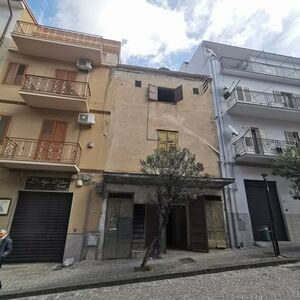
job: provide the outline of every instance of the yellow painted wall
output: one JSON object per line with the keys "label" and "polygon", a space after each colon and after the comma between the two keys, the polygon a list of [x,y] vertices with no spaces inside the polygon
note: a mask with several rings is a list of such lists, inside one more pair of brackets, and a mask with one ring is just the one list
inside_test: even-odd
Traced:
{"label": "yellow painted wall", "polygon": [[[186,147],[192,152],[196,154],[198,161],[201,161],[204,165],[206,172],[213,176],[219,176],[219,169],[218,165],[219,157],[206,143],[217,148],[217,140],[215,123],[213,115],[213,103],[210,89],[204,95],[202,92],[202,81],[198,80],[191,80],[152,73],[116,70],[113,75],[108,92],[107,97],[112,101],[107,101],[107,109],[111,111],[109,135],[107,137],[106,162],[105,171],[128,172],[140,172],[139,160],[152,153],[157,146],[158,142],[157,129],[179,131],[179,147]],[[175,105],[174,104],[152,101],[148,101],[148,83],[162,87],[175,88],[182,84],[184,99]],[[135,80],[142,80],[142,88],[135,87]],[[193,93],[193,88],[199,88],[200,94],[195,96]]]}

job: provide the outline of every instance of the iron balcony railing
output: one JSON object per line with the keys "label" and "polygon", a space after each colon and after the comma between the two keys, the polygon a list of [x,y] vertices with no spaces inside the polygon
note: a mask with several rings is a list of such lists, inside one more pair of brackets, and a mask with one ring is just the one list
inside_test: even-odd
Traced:
{"label": "iron balcony railing", "polygon": [[80,45],[82,46],[103,49],[103,38],[99,36],[77,32],[67,30],[63,29],[40,25],[32,23],[21,21],[17,21],[16,25],[13,31],[13,33],[31,37],[49,40],[67,43],[68,44]]}
{"label": "iron balcony railing", "polygon": [[77,98],[88,99],[91,94],[90,91],[89,85],[87,82],[75,81],[64,80],[48,77],[39,76],[33,75],[25,75],[25,79],[23,84],[21,88],[21,91],[43,94],[51,95],[68,96]]}
{"label": "iron balcony railing", "polygon": [[273,107],[282,108],[287,108],[296,110],[300,110],[300,97],[289,94],[284,94],[268,93],[249,90],[248,89],[236,88],[227,100],[227,104],[228,108],[232,107],[236,102],[242,102]]}
{"label": "iron balcony railing", "polygon": [[259,138],[255,139],[251,137],[243,137],[233,143],[234,150],[236,156],[249,155],[259,155],[272,156],[276,156],[285,152],[289,148],[287,147],[295,146],[297,142],[289,141],[285,141],[273,139]]}
{"label": "iron balcony railing", "polygon": [[300,69],[298,68],[284,66],[264,63],[260,62],[240,59],[224,57],[220,57],[220,62],[223,69],[229,69],[254,73],[263,74],[281,77],[289,79],[300,80]]}
{"label": "iron balcony railing", "polygon": [[51,141],[45,140],[27,139],[23,138],[7,137],[2,147],[0,154],[0,159],[4,160],[8,160],[40,162],[54,163],[71,164],[79,165],[81,153],[81,148],[78,143],[62,142]]}

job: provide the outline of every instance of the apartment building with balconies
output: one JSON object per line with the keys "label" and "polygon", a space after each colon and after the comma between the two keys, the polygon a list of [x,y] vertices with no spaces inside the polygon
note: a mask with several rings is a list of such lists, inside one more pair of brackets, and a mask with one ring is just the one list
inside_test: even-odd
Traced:
{"label": "apartment building with balconies", "polygon": [[260,230],[263,226],[271,227],[267,203],[267,196],[261,173],[268,174],[268,178],[271,194],[272,207],[275,218],[275,228],[280,241],[300,241],[300,202],[292,198],[289,192],[289,184],[286,179],[272,175],[271,163],[274,159],[292,145],[300,145],[300,58],[291,57],[283,55],[221,44],[207,41],[203,41],[189,62],[183,64],[181,70],[186,72],[206,74],[212,76],[213,95],[221,158],[221,168],[223,176],[235,178],[235,184],[230,186],[226,192],[227,210],[232,246],[252,245],[254,241],[262,241]]}
{"label": "apartment building with balconies", "polygon": [[87,258],[96,259],[102,197],[97,193],[96,185],[101,181],[104,167],[105,143],[105,135],[110,112],[104,109],[106,87],[109,81],[110,67],[119,63],[120,46],[119,42],[93,35],[44,26],[36,23],[28,6],[24,1],[18,20],[10,30],[9,47],[1,50],[2,61],[0,72],[0,226],[9,230],[10,234],[14,241],[14,251],[10,258],[13,262],[61,262],[63,258],[72,257],[78,260]]}

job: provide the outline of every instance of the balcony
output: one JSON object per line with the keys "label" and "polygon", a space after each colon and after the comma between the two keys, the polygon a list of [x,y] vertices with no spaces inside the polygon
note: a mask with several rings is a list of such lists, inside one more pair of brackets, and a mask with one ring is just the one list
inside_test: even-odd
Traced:
{"label": "balcony", "polygon": [[88,59],[95,65],[99,65],[101,62],[103,51],[103,38],[99,36],[87,34],[50,27],[40,25],[21,21],[17,21],[16,25],[11,35],[19,51],[24,54],[49,58],[59,60],[72,62],[76,63],[78,59],[82,57]]}
{"label": "balcony", "polygon": [[221,57],[220,60],[222,71],[222,73],[232,75],[252,78],[257,79],[269,80],[276,82],[284,82],[292,84],[299,85],[300,81],[300,68],[286,67],[286,66],[270,64],[247,60],[232,58],[225,57]]}
{"label": "balcony", "polygon": [[43,170],[52,171],[59,171],[77,173],[79,172],[79,164],[81,153],[81,149],[79,143],[60,142],[40,140],[20,138],[11,137],[7,137],[2,147],[0,154],[0,164],[8,168],[13,169]]}
{"label": "balcony", "polygon": [[238,86],[227,100],[228,113],[234,115],[254,117],[262,118],[266,118],[278,120],[293,121],[300,121],[300,97],[287,93],[267,93],[243,89]]}
{"label": "balcony", "polygon": [[236,161],[242,163],[247,164],[264,165],[268,165],[279,155],[285,152],[288,147],[295,146],[296,144],[295,142],[291,142],[279,140],[271,139],[260,138],[254,139],[251,137],[242,137],[233,144],[235,155]]}
{"label": "balcony", "polygon": [[89,111],[88,105],[88,101],[90,94],[89,84],[87,82],[73,81],[62,80],[54,78],[31,75],[26,75],[24,82],[19,92],[23,99],[29,106],[36,107],[55,109],[72,111],[87,112]]}

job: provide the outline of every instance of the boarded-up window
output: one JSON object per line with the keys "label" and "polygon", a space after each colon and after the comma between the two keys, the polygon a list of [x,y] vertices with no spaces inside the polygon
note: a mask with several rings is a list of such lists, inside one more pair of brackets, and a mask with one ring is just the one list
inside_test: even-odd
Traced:
{"label": "boarded-up window", "polygon": [[158,133],[158,147],[161,149],[169,150],[169,149],[178,147],[178,132],[170,131],[159,130]]}
{"label": "boarded-up window", "polygon": [[17,85],[21,85],[22,82],[27,68],[27,65],[15,63],[10,63],[7,69],[6,74],[4,78],[3,83]]}
{"label": "boarded-up window", "polygon": [[8,129],[11,118],[11,116],[8,116],[0,115],[0,144],[2,144],[3,143],[5,138],[6,138],[6,134]]}
{"label": "boarded-up window", "polygon": [[148,89],[148,98],[149,100],[167,102],[172,103],[176,103],[182,100],[183,100],[183,91],[182,86],[180,86],[174,89],[172,88],[159,87],[149,84]]}

